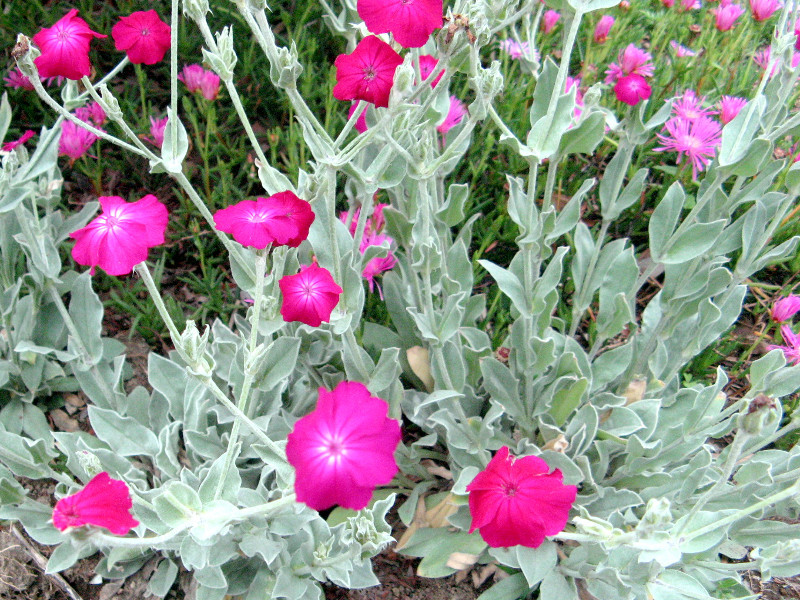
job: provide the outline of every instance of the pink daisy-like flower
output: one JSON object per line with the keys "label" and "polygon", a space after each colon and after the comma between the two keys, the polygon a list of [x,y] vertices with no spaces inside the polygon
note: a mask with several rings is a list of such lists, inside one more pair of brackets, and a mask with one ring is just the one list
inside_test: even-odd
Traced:
{"label": "pink daisy-like flower", "polygon": [[689,121],[679,117],[673,117],[666,122],[664,126],[665,134],[660,133],[656,134],[663,146],[654,149],[654,151],[674,151],[678,153],[677,163],[681,163],[684,155],[692,162],[693,179],[697,179],[697,173],[704,170],[715,155],[715,151],[721,142],[721,128],[718,122],[708,117],[700,117],[693,121]]}
{"label": "pink daisy-like flower", "polygon": [[681,11],[699,10],[701,7],[701,0],[681,0]]}
{"label": "pink daisy-like flower", "polygon": [[549,10],[544,13],[542,24],[543,22],[543,29],[545,34],[550,33],[559,21],[561,17],[560,13],[554,10]]}
{"label": "pink daisy-like flower", "polygon": [[719,109],[720,119],[723,125],[727,124],[735,118],[748,101],[746,98],[730,96],[722,96],[722,97],[718,104]]}
{"label": "pink daisy-like flower", "polygon": [[61,124],[61,136],[59,142],[59,155],[66,155],[73,161],[83,156],[99,137],[71,121],[65,120]]}
{"label": "pink daisy-like flower", "polygon": [[106,528],[114,535],[124,535],[140,524],[131,516],[132,502],[129,489],[124,481],[112,479],[107,472],[101,472],[89,481],[81,491],[61,499],[55,505],[52,518],[54,526],[61,531],[86,525],[92,525]]}
{"label": "pink daisy-like flower", "polygon": [[467,108],[456,96],[452,95],[450,97],[450,105],[448,113],[442,123],[436,127],[437,131],[445,135],[451,129],[462,122],[463,118],[467,113]]}
{"label": "pink daisy-like flower", "polygon": [[680,96],[675,99],[672,106],[672,111],[673,115],[691,121],[703,116],[710,116],[716,114],[716,110],[704,108],[705,97],[698,97],[693,89],[688,89]]}
{"label": "pink daisy-like flower", "polygon": [[723,32],[732,29],[738,19],[745,11],[739,4],[729,3],[724,5],[722,4],[718,7],[711,10],[710,12],[715,15],[716,27],[718,30]]}
{"label": "pink daisy-like flower", "polygon": [[295,489],[297,500],[316,510],[324,510],[335,505],[360,511],[368,505],[377,486],[388,484],[398,471],[394,453],[401,439],[400,422],[388,417],[388,403],[372,395],[363,383],[342,381],[331,392],[320,387],[317,405],[314,411],[298,420],[287,439],[286,451],[287,459],[296,470]]}
{"label": "pink daisy-like flower", "polygon": [[33,84],[21,71],[18,67],[8,72],[8,73],[4,78],[4,81],[7,87],[16,88],[21,88],[32,92],[35,89]]}
{"label": "pink daisy-like flower", "polygon": [[164,243],[168,217],[167,209],[154,195],[148,194],[139,200],[131,203],[126,202],[122,197],[98,197],[103,213],[94,219],[85,227],[69,234],[76,242],[72,250],[72,256],[79,265],[91,266],[92,275],[98,266],[110,275],[116,276],[129,274],[135,266],[147,259],[148,249]]}
{"label": "pink daisy-like flower", "polygon": [[595,43],[602,44],[606,42],[610,31],[615,22],[614,17],[609,15],[603,15],[596,25],[593,36]]}
{"label": "pink daisy-like flower", "polygon": [[29,140],[37,133],[33,130],[26,130],[21,137],[14,141],[8,142],[3,145],[2,148],[3,151],[10,151],[19,146],[23,144]]}
{"label": "pink daisy-like flower", "polygon": [[283,296],[283,300],[280,311],[283,318],[286,322],[300,322],[317,328],[322,322],[329,322],[331,313],[339,301],[340,296],[343,291],[336,283],[328,270],[315,264],[309,265],[301,265],[299,274],[285,276],[278,281]]}
{"label": "pink daisy-like flower", "polygon": [[150,118],[150,137],[145,137],[143,138],[159,148],[163,146],[164,134],[168,120],[166,116],[162,118],[151,117]]}
{"label": "pink daisy-like flower", "polygon": [[443,0],[357,0],[357,12],[364,21],[368,30],[373,34],[391,33],[399,44],[406,48],[418,48],[425,44],[434,30],[441,27],[443,23]]}
{"label": "pink daisy-like flower", "polygon": [[375,36],[368,36],[360,41],[353,53],[339,55],[335,61],[337,82],[333,90],[334,97],[340,100],[365,100],[374,104],[378,107],[387,107],[394,76],[396,70],[403,60],[390,46]]}
{"label": "pink daisy-like flower", "polygon": [[749,4],[752,12],[753,18],[757,21],[763,21],[769,18],[778,10],[783,6],[780,0],[749,0]]}
{"label": "pink daisy-like flower", "polygon": [[112,29],[112,35],[117,50],[126,52],[131,63],[151,65],[161,61],[170,47],[171,27],[161,20],[155,10],[137,11],[126,17],[121,17]]}
{"label": "pink daisy-like flower", "polygon": [[218,95],[220,87],[220,78],[212,71],[204,69],[201,65],[195,64],[185,66],[177,78],[184,83],[190,93],[199,92],[207,100],[211,101],[216,99]]}
{"label": "pink daisy-like flower", "polygon": [[647,52],[638,48],[634,44],[630,44],[623,50],[619,52],[618,59],[619,63],[611,63],[606,71],[605,83],[611,84],[621,77],[634,74],[644,77],[651,77],[654,72],[654,66],[652,62],[652,56]]}
{"label": "pink daisy-like flower", "polygon": [[618,100],[631,106],[634,106],[642,100],[648,99],[651,95],[651,88],[644,77],[636,74],[619,77],[613,89]]}
{"label": "pink daisy-like flower", "polygon": [[296,247],[307,238],[310,226],[314,222],[315,214],[311,209],[309,203],[299,198],[292,191],[284,191],[265,198],[261,196],[254,201],[248,199],[218,211],[214,214],[215,227],[219,230],[233,235],[234,239],[242,245],[262,249],[270,245]]}
{"label": "pink daisy-like flower", "polygon": [[92,102],[87,105],[76,109],[75,112],[75,116],[81,120],[89,124],[99,128],[106,122],[107,116],[101,106],[96,102]]}
{"label": "pink daisy-like flower", "polygon": [[784,341],[785,345],[769,345],[768,350],[779,349],[783,352],[787,362],[796,365],[800,364],[800,334],[795,334],[788,325],[781,325],[781,334]]}
{"label": "pink daisy-like flower", "polygon": [[50,28],[44,28],[33,37],[33,41],[42,53],[34,61],[41,78],[61,76],[74,81],[91,74],[91,64],[89,58],[90,43],[93,38],[106,38],[107,36],[91,30],[86,22],[77,16],[78,10],[73,8]]}
{"label": "pink daisy-like flower", "polygon": [[800,296],[790,295],[775,302],[770,312],[770,315],[773,320],[778,323],[782,323],[789,320],[800,311]]}
{"label": "pink daisy-like flower", "polygon": [[670,41],[670,45],[675,52],[676,56],[679,58],[692,57],[696,56],[696,52],[695,52],[689,48],[678,43],[674,40]]}
{"label": "pink daisy-like flower", "polygon": [[[768,46],[756,52],[753,57],[754,62],[763,70],[766,71],[771,60],[771,48]],[[776,74],[779,67],[779,61],[776,60],[771,69],[767,77],[771,77]]]}
{"label": "pink daisy-like flower", "polygon": [[525,57],[532,57],[533,60],[538,62],[538,52],[534,49],[533,54],[531,54],[529,42],[519,42],[516,40],[510,38],[500,41],[500,49],[507,53],[511,59],[516,60]]}
{"label": "pink daisy-like flower", "polygon": [[[419,58],[420,73],[423,80],[425,80],[435,71],[438,64],[438,59],[430,55],[421,55]],[[431,87],[435,87],[438,83],[444,74],[443,68],[440,73],[435,77],[431,83]]]}
{"label": "pink daisy-like flower", "polygon": [[469,508],[472,518],[469,534],[477,529],[484,541],[492,547],[507,547],[519,545],[536,548],[543,543],[545,536],[555,535],[564,529],[577,494],[577,486],[563,484],[562,472],[557,469],[552,471],[544,460],[535,456],[516,458],[510,455],[509,448],[505,445],[495,455],[484,470],[478,474],[466,488],[469,493]]}

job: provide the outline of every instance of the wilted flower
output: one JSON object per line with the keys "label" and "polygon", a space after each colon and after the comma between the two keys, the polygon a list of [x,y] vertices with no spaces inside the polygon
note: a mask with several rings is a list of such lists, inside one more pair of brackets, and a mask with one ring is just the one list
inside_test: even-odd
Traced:
{"label": "wilted flower", "polygon": [[615,63],[611,63],[606,71],[605,83],[610,84],[614,83],[620,77],[634,74],[643,77],[652,77],[654,70],[654,66],[652,62],[652,56],[647,52],[638,48],[634,44],[629,44],[624,50],[620,51],[618,58],[619,64]]}
{"label": "wilted flower", "polygon": [[723,125],[728,123],[733,120],[747,103],[748,99],[744,98],[731,96],[722,96],[722,97],[718,104],[719,108],[720,119]]}
{"label": "wilted flower", "polygon": [[98,197],[103,213],[94,219],[85,227],[69,234],[76,242],[72,250],[72,255],[76,262],[82,265],[91,266],[91,274],[98,265],[110,275],[118,276],[130,273],[136,265],[147,259],[148,249],[164,243],[168,217],[167,209],[154,195],[148,194],[139,200],[131,203],[118,196]]}
{"label": "wilted flower", "polygon": [[83,156],[99,137],[84,128],[69,120],[64,120],[61,124],[62,133],[59,142],[59,155],[65,155],[71,158],[73,161]]}
{"label": "wilted flower", "polygon": [[286,458],[296,471],[295,488],[297,499],[315,510],[323,510],[335,505],[360,511],[368,505],[376,486],[389,483],[399,469],[393,456],[401,438],[400,423],[388,417],[388,403],[372,395],[363,383],[342,381],[331,392],[319,387],[318,403],[314,411],[298,420],[287,439]]}
{"label": "wilted flower", "polygon": [[780,0],[749,0],[750,7],[754,18],[757,21],[763,21],[767,19],[783,6]]}
{"label": "wilted flower", "polygon": [[329,322],[331,313],[339,301],[340,296],[343,290],[336,283],[328,270],[315,264],[309,265],[301,265],[299,274],[285,276],[278,281],[283,297],[283,301],[280,311],[283,318],[286,322],[300,322],[317,328],[322,322]]}
{"label": "wilted flower", "polygon": [[543,20],[543,25],[544,33],[549,33],[555,26],[561,17],[560,13],[554,10],[549,10],[544,13]]}
{"label": "wilted flower", "polygon": [[396,41],[405,48],[415,48],[423,46],[427,41],[434,30],[441,27],[443,23],[443,0],[416,0],[412,2],[405,0],[357,0],[357,11],[371,33],[392,33]]}
{"label": "wilted flower", "polygon": [[676,98],[672,106],[672,111],[673,115],[692,121],[703,116],[710,116],[716,114],[716,110],[704,108],[705,97],[698,98],[694,90],[688,88],[681,96]]}
{"label": "wilted flower", "polygon": [[375,36],[368,36],[360,41],[353,53],[339,55],[335,61],[337,82],[333,90],[334,97],[340,100],[365,100],[379,107],[387,107],[395,71],[403,60],[390,46]]}
{"label": "wilted flower", "polygon": [[185,66],[177,78],[186,85],[189,92],[192,93],[199,91],[204,98],[209,101],[217,99],[220,87],[220,79],[218,75],[212,71],[204,69],[201,65],[195,64]]}
{"label": "wilted flower", "polygon": [[516,458],[510,455],[508,446],[503,446],[495,455],[484,470],[478,474],[466,488],[469,493],[469,508],[472,518],[469,534],[478,529],[481,536],[491,547],[507,547],[519,545],[536,548],[543,543],[545,536],[555,535],[564,529],[577,494],[576,485],[563,485],[562,472],[556,468],[552,473],[544,460],[535,456]]}
{"label": "wilted flower", "polygon": [[785,345],[769,345],[768,350],[781,349],[788,363],[796,365],[800,364],[800,334],[795,334],[788,325],[781,325],[781,334]]}
{"label": "wilted flower", "polygon": [[74,527],[93,525],[106,528],[114,535],[124,535],[139,524],[131,515],[132,502],[128,486],[124,481],[112,479],[107,472],[101,472],[91,479],[81,491],[61,499],[55,505],[52,518],[54,526],[61,531]]}
{"label": "wilted flower", "polygon": [[602,44],[608,39],[608,35],[615,21],[614,17],[609,15],[604,15],[598,22],[595,28],[593,36],[595,43]]}
{"label": "wilted flower", "polygon": [[745,12],[743,8],[737,4],[732,3],[728,3],[711,10],[710,12],[715,15],[716,23],[716,28],[720,31],[727,31],[732,29],[737,19]]}
{"label": "wilted flower", "polygon": [[117,50],[126,52],[131,63],[152,65],[163,59],[170,46],[171,27],[161,20],[155,10],[133,12],[130,16],[122,16],[112,29],[112,35]]}
{"label": "wilted flower", "polygon": [[255,200],[245,200],[216,212],[214,218],[216,229],[233,235],[234,239],[242,245],[262,249],[269,245],[297,247],[308,236],[309,228],[315,217],[309,203],[299,198],[292,191],[284,191],[265,198],[261,196]]}
{"label": "wilted flower", "polygon": [[682,45],[678,43],[674,39],[669,43],[675,52],[678,58],[691,57],[696,56],[696,52],[695,52],[687,47]]}
{"label": "wilted flower", "polygon": [[635,105],[642,100],[648,99],[651,95],[651,88],[644,77],[635,74],[619,77],[614,87],[615,94],[618,100],[631,106]]}
{"label": "wilted flower", "polygon": [[685,154],[692,163],[693,179],[697,179],[697,173],[703,171],[715,154],[716,147],[721,143],[721,128],[718,122],[708,117],[700,117],[693,121],[689,121],[679,117],[675,117],[668,120],[663,127],[666,134],[656,133],[657,137],[664,146],[653,149],[656,151],[674,151],[678,153],[677,163],[681,162]]}
{"label": "wilted flower", "polygon": [[790,295],[775,302],[770,312],[770,316],[775,322],[782,323],[789,320],[800,311],[800,296]]}
{"label": "wilted flower", "polygon": [[90,43],[93,38],[103,38],[108,37],[91,30],[86,22],[77,16],[78,10],[73,8],[50,28],[44,28],[33,37],[33,41],[39,49],[42,54],[33,60],[42,78],[61,76],[73,80],[77,80],[91,74],[91,64],[89,58]]}
{"label": "wilted flower", "polygon": [[21,137],[14,141],[8,142],[3,145],[2,148],[3,151],[10,151],[19,146],[23,144],[29,140],[37,133],[33,130],[26,130]]}

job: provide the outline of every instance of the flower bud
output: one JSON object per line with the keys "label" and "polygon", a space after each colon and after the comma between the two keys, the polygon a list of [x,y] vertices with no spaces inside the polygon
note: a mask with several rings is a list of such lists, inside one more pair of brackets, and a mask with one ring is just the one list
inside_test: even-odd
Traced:
{"label": "flower bud", "polygon": [[204,21],[206,15],[209,11],[209,5],[207,0],[184,0],[183,5],[183,13],[196,22]]}
{"label": "flower bud", "polygon": [[17,40],[16,44],[12,50],[12,56],[16,61],[19,68],[23,75],[31,82],[39,82],[40,80],[37,68],[34,63],[34,59],[40,56],[41,52],[34,46],[30,45],[30,39],[22,34],[18,34]]}
{"label": "flower bud", "polygon": [[188,370],[193,374],[202,377],[210,377],[213,372],[213,361],[206,356],[206,352],[210,331],[209,327],[207,324],[201,337],[198,329],[193,320],[186,320],[186,326],[177,343],[178,346],[186,356],[188,364]]}
{"label": "flower bud", "polygon": [[235,66],[237,62],[237,56],[233,46],[232,31],[232,27],[225,27],[222,31],[216,33],[217,47],[215,53],[204,48],[202,50],[204,59],[223,80],[228,81],[232,79]]}
{"label": "flower bud", "polygon": [[415,79],[415,72],[409,58],[410,54],[403,63],[395,69],[394,82],[392,89],[392,95],[399,97],[403,97],[410,93]]}
{"label": "flower bud", "polygon": [[751,399],[744,411],[739,414],[738,421],[739,427],[751,435],[760,435],[764,430],[772,427],[779,420],[779,411],[775,400],[763,394],[758,394],[755,398]]}
{"label": "flower bud", "polygon": [[89,477],[93,478],[104,470],[100,461],[97,456],[87,450],[76,450],[76,456],[80,465]]}
{"label": "flower bud", "polygon": [[99,104],[110,120],[117,121],[122,121],[122,112],[118,101],[109,89],[106,84],[102,84],[98,88],[100,92],[100,100]]}
{"label": "flower bud", "polygon": [[293,41],[290,48],[282,47],[278,48],[278,53],[277,60],[270,65],[270,76],[272,83],[278,87],[285,88],[294,88],[298,78],[302,72],[303,68],[298,59],[298,54],[295,43]]}

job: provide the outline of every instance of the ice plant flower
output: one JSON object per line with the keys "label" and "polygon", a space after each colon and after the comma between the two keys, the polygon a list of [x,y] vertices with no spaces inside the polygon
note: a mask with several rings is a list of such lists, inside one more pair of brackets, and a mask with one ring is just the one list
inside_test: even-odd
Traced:
{"label": "ice plant flower", "polygon": [[334,280],[329,271],[315,264],[309,265],[301,265],[299,273],[281,278],[279,284],[283,298],[280,311],[283,318],[286,322],[300,322],[317,328],[322,322],[329,322],[331,313],[339,301],[340,296],[343,290]]}
{"label": "ice plant flower", "polygon": [[124,481],[112,479],[107,472],[101,472],[91,479],[82,490],[59,500],[54,507],[52,520],[55,527],[61,531],[86,525],[92,525],[106,528],[114,535],[124,535],[140,524],[131,516],[132,501],[128,486]]}
{"label": "ice plant flower", "polygon": [[150,137],[145,137],[143,138],[161,149],[163,144],[164,134],[168,120],[168,117],[158,118],[150,116]]}
{"label": "ice plant flower", "polygon": [[168,217],[167,209],[154,195],[148,194],[139,200],[131,203],[118,196],[98,197],[103,212],[85,227],[69,234],[76,242],[72,250],[72,256],[79,265],[91,266],[91,274],[99,266],[110,275],[116,276],[129,274],[135,266],[147,259],[148,249],[164,243]]}
{"label": "ice plant flower", "polygon": [[[435,71],[439,60],[430,55],[421,55],[419,58],[419,66],[422,79],[425,80]],[[435,87],[438,83],[444,74],[443,68],[440,73],[435,77],[431,83],[431,87]]]}
{"label": "ice plant flower", "polygon": [[782,323],[789,320],[800,311],[800,296],[790,295],[775,302],[770,312],[770,315],[773,320],[778,323]]}
{"label": "ice plant flower", "polygon": [[441,124],[437,126],[436,130],[444,135],[456,125],[460,124],[467,112],[466,106],[455,96],[451,94],[449,109],[445,119]]}
{"label": "ice plant flower", "polygon": [[33,41],[42,53],[34,61],[41,77],[45,78],[61,76],[74,81],[91,74],[91,64],[89,58],[90,43],[93,38],[106,38],[107,36],[91,30],[86,22],[77,16],[78,10],[73,8],[50,28],[44,28],[33,36]]}
{"label": "ice plant flower", "polygon": [[[500,41],[500,49],[507,53],[511,59],[516,60],[531,55],[529,42],[519,42],[516,40],[510,38]],[[533,51],[534,60],[538,61],[538,54],[536,50]]]}
{"label": "ice plant flower", "polygon": [[778,349],[782,350],[787,362],[791,364],[798,365],[800,364],[800,334],[795,334],[788,325],[781,325],[781,334],[785,345],[769,345],[768,350]]}
{"label": "ice plant flower", "polygon": [[634,74],[643,77],[651,77],[654,72],[654,66],[652,62],[652,56],[647,52],[638,48],[633,44],[629,44],[624,50],[620,51],[618,58],[619,64],[615,63],[611,63],[606,71],[605,83],[610,84],[614,83],[621,77]]}
{"label": "ice plant flower", "polygon": [[696,56],[696,52],[695,52],[689,48],[678,43],[674,40],[670,41],[670,45],[675,52],[677,57],[680,58],[691,57]]}
{"label": "ice plant flower", "polygon": [[697,10],[701,8],[701,4],[700,0],[681,0],[681,11]]}
{"label": "ice plant flower", "polygon": [[[768,46],[756,52],[753,57],[754,62],[762,69],[766,71],[769,66],[771,58],[771,48]],[[770,77],[774,76],[778,69],[779,61],[776,60],[771,69],[768,75]]]}
{"label": "ice plant flower", "polygon": [[689,121],[679,117],[673,117],[666,122],[664,126],[665,134],[657,133],[657,138],[664,145],[653,150],[656,151],[674,151],[678,153],[678,164],[682,161],[684,155],[692,162],[693,179],[697,179],[697,173],[704,170],[714,156],[716,148],[721,143],[721,128],[718,122],[708,117],[700,117],[693,121]]}
{"label": "ice plant flower", "polygon": [[4,78],[4,81],[7,87],[16,88],[21,88],[32,92],[35,89],[33,84],[21,71],[18,67],[8,72],[8,73]]}
{"label": "ice plant flower", "polygon": [[352,53],[339,55],[335,61],[337,82],[333,90],[334,97],[340,100],[365,100],[374,104],[378,107],[387,107],[395,71],[403,59],[386,43],[375,36],[368,36],[360,41]]}
{"label": "ice plant flower", "polygon": [[101,106],[96,102],[92,102],[87,105],[76,109],[75,112],[75,116],[81,120],[89,124],[99,128],[106,122],[107,116]]}
{"label": "ice plant flower", "polygon": [[716,22],[715,24],[717,29],[722,32],[732,29],[737,20],[745,11],[739,4],[729,3],[725,5],[720,4],[720,6],[710,11],[711,13],[715,15]]}
{"label": "ice plant flower", "polygon": [[117,50],[126,52],[131,63],[151,65],[161,61],[170,47],[171,27],[161,20],[155,10],[133,12],[130,16],[122,16],[112,29],[112,36]]}
{"label": "ice plant flower", "polygon": [[595,43],[602,44],[608,39],[608,35],[615,21],[614,17],[609,15],[603,15],[596,25],[593,36]]}
{"label": "ice plant flower", "polygon": [[661,0],[662,4],[667,8],[671,8],[674,6],[675,2],[675,0]]}
{"label": "ice plant flower", "polygon": [[769,18],[778,10],[783,6],[780,0],[749,0],[749,3],[753,17],[757,21],[763,21]]}
{"label": "ice plant flower", "polygon": [[633,107],[642,100],[648,99],[651,95],[651,88],[644,77],[635,74],[619,77],[613,89],[618,100]]}
{"label": "ice plant flower", "polygon": [[703,116],[710,116],[716,114],[716,110],[704,108],[705,97],[698,97],[693,89],[688,89],[680,96],[675,99],[672,106],[672,114],[685,119],[691,121]]}
{"label": "ice plant flower", "polygon": [[507,547],[519,545],[536,548],[543,543],[545,536],[555,535],[564,529],[577,494],[577,488],[573,485],[564,485],[561,471],[556,468],[553,472],[542,458],[534,456],[516,458],[510,455],[508,446],[498,450],[485,469],[476,476],[466,488],[469,493],[469,509],[472,519],[469,534],[477,530],[490,547]]}
{"label": "ice plant flower", "polygon": [[201,65],[195,64],[185,66],[177,78],[184,83],[190,93],[199,92],[207,100],[211,101],[216,99],[218,95],[220,87],[220,78],[212,71],[206,70]]}
{"label": "ice plant flower", "polygon": [[83,156],[99,137],[84,128],[68,120],[64,120],[61,124],[62,133],[59,142],[59,155],[66,155],[73,161]]}
{"label": "ice plant flower", "polygon": [[298,420],[288,435],[286,449],[287,460],[296,469],[295,488],[297,499],[315,510],[324,510],[335,505],[360,511],[368,505],[377,486],[388,484],[398,471],[394,453],[401,439],[400,422],[388,417],[388,403],[372,395],[363,383],[342,381],[332,392],[320,387],[317,405],[314,411]]}
{"label": "ice plant flower", "polygon": [[720,119],[723,125],[728,123],[733,120],[747,103],[748,99],[744,98],[732,96],[722,96],[722,97],[718,104]]}
{"label": "ice plant flower", "polygon": [[443,25],[443,0],[357,0],[357,12],[363,20],[368,30],[373,34],[391,33],[399,44],[406,48],[415,48],[422,47],[427,41],[433,31]]}
{"label": "ice plant flower", "polygon": [[242,245],[262,249],[270,245],[296,247],[308,237],[309,228],[315,217],[309,203],[299,198],[292,191],[284,191],[265,198],[261,196],[255,200],[245,200],[216,212],[214,216],[215,227],[219,230],[233,235],[234,239]]}
{"label": "ice plant flower", "polygon": [[546,34],[553,30],[553,29],[561,17],[560,13],[554,10],[549,10],[544,13],[543,20],[543,25],[544,33]]}
{"label": "ice plant flower", "polygon": [[8,142],[3,145],[2,148],[3,151],[10,151],[19,146],[22,145],[29,140],[37,133],[33,130],[26,130],[21,137],[14,141]]}

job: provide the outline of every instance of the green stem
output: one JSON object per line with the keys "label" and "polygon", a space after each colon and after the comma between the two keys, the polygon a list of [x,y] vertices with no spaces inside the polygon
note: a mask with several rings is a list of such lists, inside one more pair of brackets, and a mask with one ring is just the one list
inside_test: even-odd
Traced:
{"label": "green stem", "polygon": [[171,0],[171,21],[170,44],[170,102],[172,117],[167,124],[171,130],[171,140],[178,140],[178,70],[177,66],[178,62],[178,0]]}

